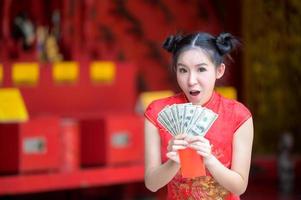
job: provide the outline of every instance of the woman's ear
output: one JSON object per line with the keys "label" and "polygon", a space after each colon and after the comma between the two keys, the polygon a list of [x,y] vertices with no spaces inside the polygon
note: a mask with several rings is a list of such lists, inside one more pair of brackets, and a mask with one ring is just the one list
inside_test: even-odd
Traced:
{"label": "woman's ear", "polygon": [[226,67],[224,63],[221,63],[220,66],[217,67],[216,72],[216,79],[220,79],[224,74],[225,70]]}

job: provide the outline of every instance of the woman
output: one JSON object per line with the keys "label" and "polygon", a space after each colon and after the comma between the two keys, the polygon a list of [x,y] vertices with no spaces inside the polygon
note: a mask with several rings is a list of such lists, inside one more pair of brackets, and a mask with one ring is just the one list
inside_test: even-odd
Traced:
{"label": "woman", "polygon": [[[245,106],[234,100],[226,99],[214,91],[215,84],[216,80],[221,78],[225,71],[225,67],[224,60],[229,57],[230,52],[236,48],[238,43],[236,39],[229,33],[223,33],[216,37],[206,33],[196,33],[194,34],[169,36],[164,43],[163,48],[172,54],[173,58],[173,68],[176,74],[177,80],[182,92],[174,96],[157,100],[151,103],[146,110],[145,115],[145,184],[147,188],[154,192],[167,185],[168,189],[168,199],[239,199],[239,195],[245,192],[248,183],[253,137],[253,125],[251,113]],[[167,105],[177,104],[191,102],[192,104],[204,106],[218,114],[217,119],[204,137],[198,136],[188,136],[184,133],[173,138],[157,120],[158,113]],[[203,159],[206,169],[206,176],[194,178],[182,178],[180,171],[180,166],[178,150],[187,148],[190,148],[195,150]]]}

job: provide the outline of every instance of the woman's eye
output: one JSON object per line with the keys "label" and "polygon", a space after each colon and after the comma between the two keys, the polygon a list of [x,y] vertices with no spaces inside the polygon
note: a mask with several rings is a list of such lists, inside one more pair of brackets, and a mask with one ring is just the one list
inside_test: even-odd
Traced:
{"label": "woman's eye", "polygon": [[183,68],[179,68],[179,72],[182,73],[188,72],[187,71],[187,70]]}
{"label": "woman's eye", "polygon": [[200,72],[203,72],[207,70],[205,69],[207,68],[202,67],[198,68],[199,73]]}

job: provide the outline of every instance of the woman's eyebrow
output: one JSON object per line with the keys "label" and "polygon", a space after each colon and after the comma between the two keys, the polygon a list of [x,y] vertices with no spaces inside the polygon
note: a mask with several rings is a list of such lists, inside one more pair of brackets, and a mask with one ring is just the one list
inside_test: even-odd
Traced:
{"label": "woman's eyebrow", "polygon": [[196,67],[200,67],[207,66],[207,64],[205,63],[200,63],[195,65]]}
{"label": "woman's eyebrow", "polygon": [[181,63],[177,63],[177,67],[178,66],[186,67],[186,65]]}
{"label": "woman's eyebrow", "polygon": [[[208,65],[205,63],[199,63],[193,66],[198,67],[203,67]],[[188,67],[186,65],[181,63],[177,63],[177,66]]]}

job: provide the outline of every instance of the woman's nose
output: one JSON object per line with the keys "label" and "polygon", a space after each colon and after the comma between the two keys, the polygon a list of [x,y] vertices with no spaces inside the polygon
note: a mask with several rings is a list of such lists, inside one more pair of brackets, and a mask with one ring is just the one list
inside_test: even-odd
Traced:
{"label": "woman's nose", "polygon": [[193,85],[197,83],[197,79],[194,73],[190,73],[188,79],[188,83],[189,85]]}

